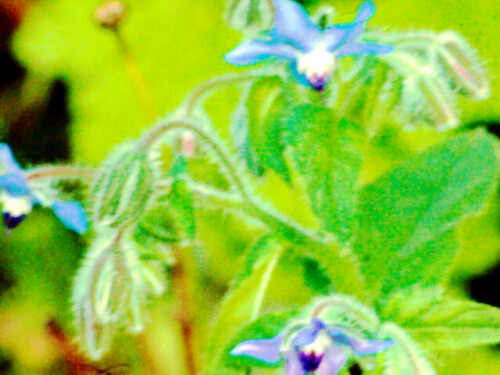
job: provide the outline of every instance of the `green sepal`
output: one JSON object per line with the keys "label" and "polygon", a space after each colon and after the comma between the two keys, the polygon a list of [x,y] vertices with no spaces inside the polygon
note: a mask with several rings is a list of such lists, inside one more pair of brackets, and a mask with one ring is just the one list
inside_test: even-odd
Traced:
{"label": "green sepal", "polygon": [[123,228],[136,221],[145,209],[147,204],[153,193],[153,187],[155,182],[156,170],[155,164],[144,150],[138,148],[137,144],[132,143],[121,146],[109,157],[98,170],[90,193],[93,198],[92,217],[94,222],[114,228]]}
{"label": "green sepal", "polygon": [[265,30],[271,28],[273,10],[270,1],[254,0],[229,0],[227,3],[225,18],[228,24],[235,29],[245,32],[257,32],[261,30]]}
{"label": "green sepal", "polygon": [[436,373],[431,364],[426,358],[422,350],[419,346],[403,329],[392,323],[384,323],[379,332],[378,339],[391,339],[396,343],[382,354],[384,360],[384,370],[383,375],[435,375]]}

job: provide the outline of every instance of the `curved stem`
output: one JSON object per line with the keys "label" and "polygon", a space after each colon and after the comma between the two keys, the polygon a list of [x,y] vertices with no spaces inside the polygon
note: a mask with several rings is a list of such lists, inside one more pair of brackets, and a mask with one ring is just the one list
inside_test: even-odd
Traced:
{"label": "curved stem", "polygon": [[230,154],[218,139],[212,136],[207,132],[189,121],[181,120],[174,120],[161,123],[150,131],[141,142],[141,146],[145,148],[149,148],[162,136],[168,132],[174,130],[188,130],[192,132],[200,138],[202,142],[206,143],[210,147],[227,171],[229,176],[245,201],[250,201],[250,197],[242,177],[239,173],[237,168],[231,160]]}
{"label": "curved stem", "polygon": [[27,180],[34,180],[47,177],[64,178],[68,179],[77,178],[92,178],[94,175],[94,170],[90,168],[83,168],[68,166],[52,166],[48,167],[42,167],[33,169],[27,172]]}
{"label": "curved stem", "polygon": [[322,244],[324,243],[320,237],[312,231],[303,228],[297,224],[293,223],[254,200],[246,187],[247,183],[234,164],[229,153],[220,141],[209,133],[192,123],[184,120],[174,120],[161,123],[151,130],[143,139],[140,145],[145,148],[149,148],[155,143],[165,134],[170,131],[177,130],[187,130],[191,131],[195,134],[205,143],[211,148],[227,171],[229,176],[241,195],[243,206],[246,212],[252,216],[259,218],[262,222],[278,231],[285,231],[290,237],[291,241],[310,242]]}
{"label": "curved stem", "polygon": [[256,72],[250,72],[252,73],[235,74],[231,74],[218,77],[212,79],[206,82],[195,88],[188,98],[185,103],[185,111],[187,117],[191,116],[198,102],[203,99],[203,97],[211,91],[217,88],[230,85],[237,84],[251,80],[258,77],[262,77],[264,74]]}

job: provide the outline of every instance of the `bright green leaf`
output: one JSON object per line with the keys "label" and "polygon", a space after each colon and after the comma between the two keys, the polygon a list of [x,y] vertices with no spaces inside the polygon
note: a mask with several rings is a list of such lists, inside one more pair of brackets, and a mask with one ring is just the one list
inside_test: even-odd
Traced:
{"label": "bright green leaf", "polygon": [[415,315],[415,319],[403,326],[424,348],[431,350],[458,349],[464,347],[489,344],[495,344],[500,342],[500,309],[488,305],[476,303],[471,301],[463,301],[449,299],[433,304],[429,309],[420,314]]}
{"label": "bright green leaf", "polygon": [[454,229],[464,217],[479,212],[494,187],[498,165],[495,150],[495,140],[483,132],[477,131],[452,138],[432,148],[391,171],[370,185],[366,186],[360,194],[360,223],[354,248],[356,254],[360,255],[361,268],[367,283],[367,287],[375,300],[380,294],[386,295],[397,289],[402,289],[415,284],[430,286],[437,284],[446,276],[446,272],[457,250]]}
{"label": "bright green leaf", "polygon": [[217,318],[212,327],[209,337],[207,350],[213,366],[219,359],[222,354],[222,350],[228,345],[230,339],[242,326],[251,322],[258,318],[265,294],[273,274],[283,250],[280,244],[275,241],[271,236],[266,236],[258,241],[249,253],[253,260],[249,261],[243,272],[242,276],[238,278],[235,287],[228,293],[223,301]]}
{"label": "bright green leaf", "polygon": [[296,164],[307,185],[307,192],[315,214],[321,219],[323,228],[335,234],[343,244],[348,242],[356,225],[355,216],[357,203],[357,184],[361,166],[361,150],[363,145],[361,129],[353,123],[346,121],[336,122],[332,112],[324,107],[309,105],[302,105],[295,108],[287,117],[290,140],[293,146]]}

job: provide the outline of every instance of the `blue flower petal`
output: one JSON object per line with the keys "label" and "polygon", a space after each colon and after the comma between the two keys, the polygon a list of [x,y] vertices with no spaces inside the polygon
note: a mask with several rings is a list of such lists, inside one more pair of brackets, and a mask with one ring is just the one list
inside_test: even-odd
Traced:
{"label": "blue flower petal", "polygon": [[231,350],[230,355],[242,355],[252,357],[259,360],[264,361],[268,363],[274,363],[278,362],[281,358],[280,348],[283,339],[283,335],[279,335],[275,337],[270,339],[250,340],[245,341],[239,344]]}
{"label": "blue flower petal", "polygon": [[0,143],[0,159],[3,164],[7,167],[9,172],[16,174],[21,174],[21,176],[24,172],[23,170],[17,162],[14,157],[11,149],[10,146],[4,143]]}
{"label": "blue flower petal", "polygon": [[316,318],[311,320],[311,324],[308,326],[299,330],[294,337],[293,340],[294,345],[300,348],[308,345],[314,342],[320,331],[327,327],[322,320]]}
{"label": "blue flower petal", "polygon": [[16,173],[9,173],[0,176],[0,189],[6,190],[8,194],[15,197],[27,195],[31,195],[31,190],[26,181],[23,177]]}
{"label": "blue flower petal", "polygon": [[329,346],[325,351],[325,355],[322,360],[317,370],[316,369],[316,374],[321,375],[336,375],[342,368],[345,364],[347,360],[347,356],[343,348],[336,346]]}
{"label": "blue flower petal", "polygon": [[298,353],[294,350],[289,350],[285,355],[286,362],[285,375],[304,375],[305,373],[300,362],[298,357]]}
{"label": "blue flower petal", "polygon": [[338,329],[329,329],[328,332],[334,341],[334,342],[350,346],[353,351],[359,355],[374,354],[385,350],[395,344],[392,340],[377,341],[379,340],[361,340],[354,337],[346,334]]}
{"label": "blue flower petal", "polygon": [[225,55],[225,60],[231,64],[240,66],[243,65],[252,65],[272,57],[277,57],[292,61],[296,59],[299,52],[291,46],[279,43],[275,43],[271,41],[252,40],[239,45],[232,51]]}
{"label": "blue flower petal", "polygon": [[375,43],[371,43],[355,42],[356,43],[351,43],[343,46],[339,48],[336,54],[337,57],[341,57],[353,55],[366,54],[384,54],[392,52],[393,48],[390,46],[380,45]]}
{"label": "blue flower petal", "polygon": [[67,228],[71,229],[81,234],[86,231],[88,227],[88,223],[87,219],[86,214],[81,204],[77,202],[65,202],[60,200],[56,200],[51,207],[55,214]]}
{"label": "blue flower petal", "polygon": [[310,45],[311,40],[316,38],[320,34],[320,30],[318,26],[311,22],[307,13],[302,6],[295,2],[290,0],[273,0],[275,11],[274,26],[274,30],[272,31],[273,39],[280,42],[292,45],[297,48],[304,50],[307,50]]}
{"label": "blue flower petal", "polygon": [[370,19],[374,14],[376,9],[375,4],[371,1],[365,1],[365,2],[361,4],[360,8],[359,8],[356,16],[354,22],[359,23],[364,23]]}
{"label": "blue flower petal", "polygon": [[375,4],[371,1],[366,1],[361,5],[353,22],[333,25],[325,30],[323,34],[323,38],[328,47],[326,48],[330,51],[336,50],[339,47],[355,41],[365,30],[365,23],[375,14]]}

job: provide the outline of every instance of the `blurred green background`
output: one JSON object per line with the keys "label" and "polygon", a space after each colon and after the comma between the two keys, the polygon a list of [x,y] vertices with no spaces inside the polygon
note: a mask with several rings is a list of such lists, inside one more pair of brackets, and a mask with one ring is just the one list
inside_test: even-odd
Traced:
{"label": "blurred green background", "polygon": [[[226,0],[126,0],[127,14],[122,26],[122,36],[136,60],[153,102],[150,109],[145,109],[117,42],[112,33],[99,27],[92,16],[101,0],[0,0],[0,136],[11,145],[21,165],[69,161],[96,167],[116,145],[139,136],[155,120],[178,106],[193,87],[214,76],[239,70],[223,62],[222,56],[240,42],[241,34],[227,26],[223,18]],[[10,237],[0,236],[0,374],[69,374],[67,348],[54,332],[54,325],[69,339],[72,335],[70,296],[72,281],[87,241],[66,230],[47,210],[37,209]],[[492,96],[486,101],[460,103],[464,126],[485,126],[495,133],[499,133],[500,107],[499,60],[500,4],[497,0],[377,0],[377,14],[368,25],[389,31],[408,30],[456,30],[477,49],[492,80]],[[216,302],[238,270],[239,258],[253,242],[258,231],[239,218],[217,212],[201,212],[199,242],[196,264],[202,275],[197,301],[199,309],[197,318],[201,331],[210,320]],[[498,297],[500,248],[498,197],[494,195],[484,214],[468,219],[460,228],[462,247],[452,275],[453,287],[457,294],[469,295],[479,301],[499,305]],[[124,337],[117,350],[99,368],[126,364],[112,373],[181,374],[184,366],[171,358],[180,358],[179,331],[170,317],[168,295],[163,299],[152,303],[147,331],[138,338]],[[369,181],[393,164],[439,140],[442,136],[430,130],[420,130],[411,133],[385,134],[374,140],[364,178]],[[442,375],[500,374],[500,350],[492,348],[479,348],[462,352],[439,353],[431,358]],[[289,259],[285,259],[267,301],[270,306],[301,304],[311,299],[311,290],[300,286],[304,270]],[[298,206],[293,192],[272,173],[259,181],[257,190],[288,214],[309,225],[311,215],[307,207]],[[238,89],[230,87],[207,100],[206,108],[221,135],[229,140],[228,123],[237,100]],[[341,0],[323,1],[303,1],[310,10],[327,3],[335,6],[338,21],[347,21],[353,17],[361,1]]]}

